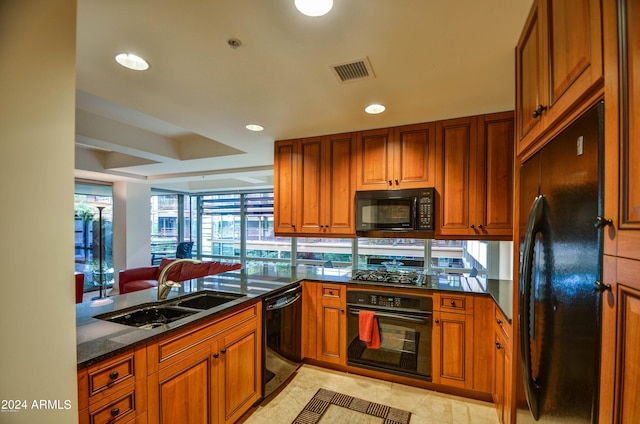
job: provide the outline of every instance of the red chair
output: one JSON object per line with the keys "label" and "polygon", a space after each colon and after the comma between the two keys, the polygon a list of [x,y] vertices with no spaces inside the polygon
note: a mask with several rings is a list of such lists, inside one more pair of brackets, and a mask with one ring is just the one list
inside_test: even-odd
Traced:
{"label": "red chair", "polygon": [[84,287],[84,279],[85,277],[83,273],[75,273],[75,281],[76,299],[76,303],[80,303],[83,301]]}

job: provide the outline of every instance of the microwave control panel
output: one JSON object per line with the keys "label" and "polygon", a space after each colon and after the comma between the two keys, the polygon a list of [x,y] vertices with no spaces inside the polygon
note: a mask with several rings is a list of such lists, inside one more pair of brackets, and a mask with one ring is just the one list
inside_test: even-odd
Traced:
{"label": "microwave control panel", "polygon": [[433,213],[433,205],[434,189],[423,189],[425,190],[420,190],[420,194],[417,200],[417,230],[434,230]]}

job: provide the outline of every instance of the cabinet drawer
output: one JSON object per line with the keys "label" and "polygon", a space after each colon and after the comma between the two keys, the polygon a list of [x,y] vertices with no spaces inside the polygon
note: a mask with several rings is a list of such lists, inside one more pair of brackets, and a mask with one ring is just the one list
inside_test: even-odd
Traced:
{"label": "cabinet drawer", "polygon": [[467,306],[469,299],[463,296],[441,295],[440,298],[440,310],[444,311],[453,312],[467,312],[471,309],[469,304]]}
{"label": "cabinet drawer", "polygon": [[135,387],[136,386],[132,384],[91,407],[88,411],[90,424],[123,423],[132,420],[136,415],[138,409],[137,405],[145,403],[145,399],[137,399],[142,396]]}
{"label": "cabinet drawer", "polygon": [[159,367],[163,367],[184,356],[184,354],[192,352],[211,343],[212,339],[223,332],[229,329],[247,322],[258,318],[259,310],[259,304],[256,303],[250,307],[234,312],[222,318],[215,319],[211,322],[163,339],[156,343],[149,346],[148,353],[148,366],[149,374],[157,371]]}
{"label": "cabinet drawer", "polygon": [[338,299],[342,297],[342,293],[343,287],[338,285],[322,285],[321,294],[322,298],[329,298]]}
{"label": "cabinet drawer", "polygon": [[[134,382],[136,379],[145,378],[144,363],[144,348],[140,352],[138,371],[136,371],[136,354],[129,352],[88,368],[86,380],[86,388],[81,386],[81,390],[87,390],[84,395],[89,397],[89,403],[94,403],[102,399],[127,384]],[[83,397],[83,394],[78,395]]]}

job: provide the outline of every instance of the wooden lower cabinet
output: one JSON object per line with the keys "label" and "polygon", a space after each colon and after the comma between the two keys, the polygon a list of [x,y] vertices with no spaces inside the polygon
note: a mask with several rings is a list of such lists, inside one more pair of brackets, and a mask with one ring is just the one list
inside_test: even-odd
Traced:
{"label": "wooden lower cabinet", "polygon": [[511,335],[511,326],[496,306],[494,329],[494,341],[495,357],[494,368],[495,372],[494,389],[492,393],[499,419],[502,424],[510,424],[512,421],[512,387],[511,378],[512,374],[511,369],[511,347],[510,343]]}
{"label": "wooden lower cabinet", "polygon": [[261,303],[233,313],[228,317],[168,337],[148,346],[149,355],[149,369],[155,371],[147,377],[148,397],[148,422],[165,424],[178,423],[233,423],[261,397],[262,371],[261,324],[260,317]]}
{"label": "wooden lower cabinet", "polygon": [[640,364],[637,360],[640,356],[640,261],[604,256],[603,283],[611,285],[611,291],[603,292],[603,319],[599,423],[619,424],[636,423],[640,414]]}
{"label": "wooden lower cabinet", "polygon": [[147,397],[146,374],[146,350],[144,346],[119,355],[89,367],[78,372],[78,395],[79,423],[84,424],[124,423],[133,422],[146,422]]}
{"label": "wooden lower cabinet", "polygon": [[473,312],[473,298],[468,296],[436,294],[434,298],[432,345],[432,381],[438,384],[467,389],[472,389],[473,355],[473,315],[467,315]]}
{"label": "wooden lower cabinet", "polygon": [[210,352],[210,347],[207,346],[152,375],[148,377],[149,395],[149,415],[151,423],[182,423],[189,424],[218,422],[212,419],[211,412],[214,408],[210,391],[212,384],[212,358]]}
{"label": "wooden lower cabinet", "polygon": [[308,358],[333,364],[346,365],[346,341],[347,337],[346,308],[346,289],[344,285],[306,281],[301,284],[303,288],[302,321],[303,336],[302,345],[302,356]]}
{"label": "wooden lower cabinet", "polygon": [[319,290],[317,294],[319,296],[317,322],[318,326],[317,335],[318,333],[316,359],[326,362],[344,365],[346,364],[346,341],[347,337],[346,332],[347,328],[346,319],[346,287],[342,285],[324,284],[320,284],[318,288]]}
{"label": "wooden lower cabinet", "polygon": [[[261,350],[260,346],[261,338],[257,327],[253,324],[248,324],[228,335],[218,342],[213,357],[219,361],[215,365],[217,369],[217,379],[214,379],[214,386],[219,395],[218,400],[218,423],[233,423],[261,397],[262,365],[260,354]],[[219,348],[220,356],[215,358]]]}

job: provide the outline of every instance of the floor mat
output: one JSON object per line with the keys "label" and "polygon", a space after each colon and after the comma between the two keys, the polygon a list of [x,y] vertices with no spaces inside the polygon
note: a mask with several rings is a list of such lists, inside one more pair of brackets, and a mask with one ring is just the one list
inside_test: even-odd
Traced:
{"label": "floor mat", "polygon": [[[295,419],[291,424],[316,424],[322,422],[323,415],[332,407],[332,414],[339,414],[339,411],[335,411],[335,406],[347,409],[349,414],[354,412],[380,419],[372,422],[379,422],[385,424],[408,424],[410,419],[411,413],[407,411],[364,400],[332,391],[323,389],[319,389],[313,397]],[[337,422],[335,418],[331,418],[331,422]]]}

